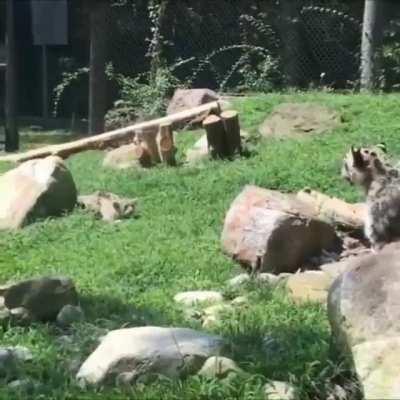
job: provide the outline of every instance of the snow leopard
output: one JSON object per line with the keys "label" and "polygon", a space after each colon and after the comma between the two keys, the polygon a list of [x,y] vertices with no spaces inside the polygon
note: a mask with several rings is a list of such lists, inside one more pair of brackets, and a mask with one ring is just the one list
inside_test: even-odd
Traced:
{"label": "snow leopard", "polygon": [[355,148],[352,146],[350,151],[346,155],[343,162],[342,173],[342,177],[347,180],[350,184],[359,186],[365,191],[366,197],[367,212],[364,223],[364,234],[371,244],[372,250],[376,252],[381,249],[384,245],[396,240],[400,239],[400,171],[389,162],[386,156],[386,147],[384,143],[372,148]]}

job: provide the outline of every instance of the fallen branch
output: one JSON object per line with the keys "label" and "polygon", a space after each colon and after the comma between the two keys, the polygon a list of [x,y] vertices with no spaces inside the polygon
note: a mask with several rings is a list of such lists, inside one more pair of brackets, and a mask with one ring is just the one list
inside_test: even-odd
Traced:
{"label": "fallen branch", "polygon": [[57,155],[64,159],[73,154],[89,150],[99,149],[103,149],[119,143],[126,143],[128,139],[133,139],[137,131],[145,132],[150,130],[154,130],[158,131],[160,125],[167,123],[171,123],[173,127],[181,122],[191,120],[197,116],[202,115],[208,115],[214,113],[220,114],[220,106],[219,102],[212,102],[203,105],[158,119],[144,122],[108,132],[98,135],[58,145],[52,145],[22,153],[14,154],[6,156],[0,157],[0,161],[7,162],[21,162],[33,159],[46,157],[52,155]]}

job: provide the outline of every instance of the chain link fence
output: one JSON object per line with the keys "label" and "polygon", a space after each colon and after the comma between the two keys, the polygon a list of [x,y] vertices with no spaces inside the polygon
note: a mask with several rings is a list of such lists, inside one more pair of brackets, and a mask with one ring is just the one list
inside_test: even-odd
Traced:
{"label": "chain link fence", "polygon": [[[351,89],[357,87],[359,80],[360,50],[362,23],[363,1],[345,2],[337,0],[300,0],[295,2],[278,0],[204,0],[196,2],[188,0],[161,2],[165,7],[151,7],[151,0],[110,0],[110,8],[103,28],[107,31],[109,92],[108,108],[121,96],[121,77],[144,82],[149,81],[149,75],[158,69],[164,69],[180,84],[192,87],[206,87],[223,92],[266,92],[285,89],[289,87],[310,88],[329,87],[335,89]],[[49,46],[48,53],[49,110],[58,117],[79,119],[88,116],[88,75],[90,39],[90,6],[85,2],[70,0],[68,4],[68,46]],[[19,64],[19,114],[41,116],[41,94],[37,83],[41,78],[40,50],[31,42],[29,10],[21,5],[17,15]],[[400,11],[400,3],[386,0],[387,10],[383,27],[385,31],[381,85],[384,89],[396,89],[400,79],[400,25],[397,21]]]}

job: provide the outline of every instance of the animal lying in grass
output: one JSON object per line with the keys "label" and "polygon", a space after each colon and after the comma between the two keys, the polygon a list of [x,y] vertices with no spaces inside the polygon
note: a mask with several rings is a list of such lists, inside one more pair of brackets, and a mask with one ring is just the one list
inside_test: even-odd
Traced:
{"label": "animal lying in grass", "polygon": [[386,159],[385,155],[386,151],[386,147],[383,143],[374,148],[363,148],[355,149],[354,147],[347,153],[343,163],[342,172],[342,176],[352,184],[362,187],[366,193],[367,213],[364,228],[365,235],[370,242],[371,246],[374,251],[381,249],[384,245],[400,238],[400,171],[392,166]]}

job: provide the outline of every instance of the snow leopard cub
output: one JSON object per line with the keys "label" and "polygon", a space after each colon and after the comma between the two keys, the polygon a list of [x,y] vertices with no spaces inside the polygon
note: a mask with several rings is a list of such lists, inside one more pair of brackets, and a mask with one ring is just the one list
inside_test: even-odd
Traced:
{"label": "snow leopard cub", "polygon": [[385,156],[386,150],[385,146],[382,144],[374,148],[365,148],[355,149],[353,146],[344,159],[342,170],[342,176],[352,184],[358,185],[363,188],[366,194],[367,213],[364,228],[365,235],[369,240],[374,251],[379,250],[386,244],[400,238],[400,174],[399,170],[388,163]]}

